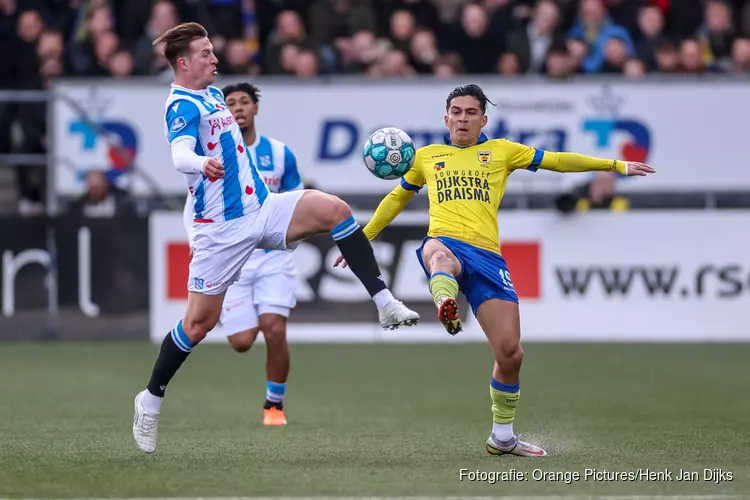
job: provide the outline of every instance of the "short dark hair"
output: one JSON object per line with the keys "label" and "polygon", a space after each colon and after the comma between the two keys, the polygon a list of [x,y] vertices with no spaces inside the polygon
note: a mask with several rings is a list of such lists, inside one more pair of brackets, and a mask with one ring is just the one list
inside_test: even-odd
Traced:
{"label": "short dark hair", "polygon": [[183,56],[189,53],[190,44],[194,39],[204,38],[208,36],[206,29],[200,24],[193,22],[181,24],[170,29],[154,40],[153,45],[158,45],[165,43],[164,55],[172,67],[174,67],[178,58]]}
{"label": "short dark hair", "polygon": [[222,93],[225,99],[230,93],[236,92],[243,92],[247,94],[256,105],[259,101],[260,95],[260,89],[256,86],[250,83],[246,82],[235,84],[231,84],[226,86],[222,89]]}
{"label": "short dark hair", "polygon": [[446,102],[446,111],[450,110],[451,103],[454,98],[465,96],[474,97],[479,101],[480,108],[483,114],[486,113],[486,107],[487,103],[494,105],[485,94],[483,90],[478,85],[472,84],[456,87],[448,96]]}

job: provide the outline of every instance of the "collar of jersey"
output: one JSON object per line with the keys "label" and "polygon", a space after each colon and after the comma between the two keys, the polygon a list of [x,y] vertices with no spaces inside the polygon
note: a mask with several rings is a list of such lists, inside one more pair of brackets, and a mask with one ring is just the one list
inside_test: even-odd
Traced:
{"label": "collar of jersey", "polygon": [[208,86],[204,89],[200,90],[195,90],[186,88],[175,83],[172,83],[171,86],[174,89],[179,90],[193,94],[200,95],[206,95],[208,92]]}
{"label": "collar of jersey", "polygon": [[446,133],[444,136],[444,141],[446,145],[459,148],[466,148],[475,146],[483,143],[489,140],[485,133],[482,132],[476,144],[471,146],[462,146],[456,145],[451,143],[450,135]]}

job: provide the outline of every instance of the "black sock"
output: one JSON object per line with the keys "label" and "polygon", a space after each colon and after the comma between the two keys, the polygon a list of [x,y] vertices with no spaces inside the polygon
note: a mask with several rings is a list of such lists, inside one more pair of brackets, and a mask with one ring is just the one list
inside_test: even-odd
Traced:
{"label": "black sock", "polygon": [[381,273],[370,242],[354,218],[352,215],[331,230],[331,234],[351,270],[366,288],[371,297],[377,293],[387,288]]}
{"label": "black sock", "polygon": [[280,410],[283,410],[283,402],[274,402],[267,400],[266,400],[264,405],[263,408],[265,409],[276,408]]}
{"label": "black sock", "polygon": [[164,339],[149,382],[147,388],[151,394],[159,397],[163,397],[167,386],[182,364],[188,356],[194,347],[186,335],[182,327],[182,320],[177,325]]}

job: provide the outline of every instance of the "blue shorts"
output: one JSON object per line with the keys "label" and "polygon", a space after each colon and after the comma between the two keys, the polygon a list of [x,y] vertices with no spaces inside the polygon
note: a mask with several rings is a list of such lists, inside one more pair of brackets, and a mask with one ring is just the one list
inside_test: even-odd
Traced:
{"label": "blue shorts", "polygon": [[[490,299],[498,299],[518,303],[518,298],[514,288],[506,262],[501,255],[482,249],[473,246],[453,238],[439,236],[435,238],[445,245],[456,257],[460,262],[462,270],[457,279],[460,291],[466,296],[474,314],[483,302]],[[422,258],[422,249],[425,242],[432,238],[428,237],[423,240],[422,247],[416,251],[418,259],[429,280],[430,274]]]}

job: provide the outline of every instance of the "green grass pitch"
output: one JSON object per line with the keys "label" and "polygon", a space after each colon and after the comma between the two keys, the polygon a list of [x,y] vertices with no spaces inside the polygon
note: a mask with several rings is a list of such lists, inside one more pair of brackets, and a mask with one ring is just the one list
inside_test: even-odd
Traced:
{"label": "green grass pitch", "polygon": [[[39,498],[289,496],[403,496],[676,495],[675,499],[706,495],[750,495],[750,345],[703,345],[527,344],[515,429],[546,448],[551,456],[540,459],[488,456],[483,446],[491,425],[489,382],[492,359],[488,346],[481,344],[407,345],[292,345],[292,373],[287,390],[288,427],[267,429],[261,425],[261,407],[265,393],[264,374],[265,346],[259,345],[245,355],[233,353],[227,345],[203,345],[196,349],[170,387],[162,413],[159,451],[150,457],[139,453],[131,437],[133,397],[146,383],[158,347],[140,343],[8,344],[0,346],[0,498]],[[545,472],[584,472],[586,468],[618,472],[671,470],[672,481],[538,481],[529,476],[535,468]],[[491,472],[524,471],[529,480],[497,482],[460,480],[460,470]],[[703,469],[720,469],[733,477],[718,483],[703,480]],[[699,472],[699,482],[676,481],[680,469]]]}

